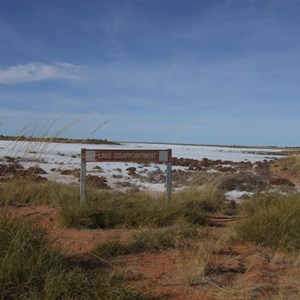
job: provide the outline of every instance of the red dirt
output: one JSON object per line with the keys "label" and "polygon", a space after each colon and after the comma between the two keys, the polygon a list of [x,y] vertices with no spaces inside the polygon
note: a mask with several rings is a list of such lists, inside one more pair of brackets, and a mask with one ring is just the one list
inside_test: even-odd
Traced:
{"label": "red dirt", "polygon": [[[280,291],[287,295],[299,296],[298,291],[300,272],[300,268],[295,259],[287,254],[276,252],[270,249],[240,245],[235,245],[222,239],[227,233],[234,221],[226,219],[218,219],[219,227],[211,227],[207,230],[218,238],[208,241],[211,245],[210,252],[214,267],[212,272],[193,285],[188,285],[188,279],[195,275],[197,255],[199,260],[198,248],[180,248],[159,253],[145,253],[122,256],[109,261],[110,265],[122,270],[128,284],[149,294],[159,296],[166,295],[171,299],[229,299],[269,299]],[[61,227],[58,213],[56,208],[45,206],[31,206],[27,207],[2,207],[0,212],[30,220],[33,224],[46,230],[53,242],[53,248],[62,251],[66,256],[84,259],[95,259],[91,252],[97,244],[118,234],[123,240],[128,239],[133,231],[124,229],[102,230],[86,230],[68,229]],[[204,240],[200,243],[208,242]]]}
{"label": "red dirt", "polygon": [[293,183],[294,183],[295,187],[299,189],[300,191],[300,178],[294,176],[289,173],[282,170],[281,171],[281,167],[275,164],[271,166],[271,173],[277,176],[288,179],[289,180]]}
{"label": "red dirt", "polygon": [[82,230],[65,228],[60,225],[59,215],[56,208],[47,206],[27,206],[25,207],[1,207],[2,213],[7,213],[10,215],[30,220],[33,224],[46,231],[53,242],[54,249],[62,251],[67,256],[78,256],[89,254],[95,247],[99,243],[104,241],[108,238],[118,235],[122,239],[126,239],[131,234],[127,229],[98,230],[80,229]]}

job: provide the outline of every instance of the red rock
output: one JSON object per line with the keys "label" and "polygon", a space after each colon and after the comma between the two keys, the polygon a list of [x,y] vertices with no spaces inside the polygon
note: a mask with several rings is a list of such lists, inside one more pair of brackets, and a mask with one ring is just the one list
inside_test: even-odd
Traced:
{"label": "red rock", "polygon": [[135,175],[136,173],[136,168],[134,167],[130,167],[125,170],[128,171],[128,175]]}

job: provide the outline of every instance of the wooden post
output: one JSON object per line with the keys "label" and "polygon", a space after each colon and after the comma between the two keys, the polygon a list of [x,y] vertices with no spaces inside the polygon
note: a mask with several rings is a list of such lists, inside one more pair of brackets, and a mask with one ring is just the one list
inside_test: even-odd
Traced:
{"label": "wooden post", "polygon": [[80,204],[82,204],[85,202],[86,198],[86,149],[81,149],[81,163],[80,180]]}
{"label": "wooden post", "polygon": [[167,199],[169,203],[172,199],[172,164],[173,163],[169,162],[167,164],[167,175],[166,179],[167,189]]}

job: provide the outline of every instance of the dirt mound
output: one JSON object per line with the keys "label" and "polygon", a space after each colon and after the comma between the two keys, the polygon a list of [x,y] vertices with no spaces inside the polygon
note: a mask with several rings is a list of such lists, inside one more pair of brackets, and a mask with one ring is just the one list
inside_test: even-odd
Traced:
{"label": "dirt mound", "polygon": [[103,188],[107,189],[110,187],[107,185],[107,181],[105,177],[101,176],[97,176],[88,174],[86,177],[86,182],[87,184],[97,188]]}
{"label": "dirt mound", "polygon": [[59,170],[59,173],[62,175],[73,175],[74,177],[78,177],[79,179],[80,175],[80,169],[67,169],[63,170]]}
{"label": "dirt mound", "polygon": [[12,164],[5,165],[7,164],[1,164],[0,167],[0,176],[9,175],[17,173],[19,170],[23,170],[24,169],[22,165],[19,163],[12,163]]}
{"label": "dirt mound", "polygon": [[29,167],[28,169],[24,170],[17,170],[17,172],[15,174],[22,177],[26,177],[32,175],[36,175],[47,174],[47,172],[43,169],[39,167]]}
{"label": "dirt mound", "polygon": [[29,167],[28,169],[24,169],[22,165],[21,164],[17,162],[13,162],[13,163],[6,165],[0,165],[0,177],[1,175],[0,181],[3,182],[7,182],[12,180],[19,179],[29,180],[37,182],[44,182],[48,179],[39,175],[47,174],[47,172],[41,168],[39,167]]}

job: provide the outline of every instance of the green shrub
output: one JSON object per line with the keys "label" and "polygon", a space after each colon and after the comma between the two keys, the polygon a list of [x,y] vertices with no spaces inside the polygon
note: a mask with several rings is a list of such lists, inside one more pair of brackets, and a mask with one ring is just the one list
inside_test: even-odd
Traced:
{"label": "green shrub", "polygon": [[117,236],[103,243],[99,244],[96,248],[94,252],[102,258],[108,258],[120,255],[132,254],[136,253],[145,252],[156,252],[161,251],[166,249],[170,249],[182,246],[186,244],[188,239],[196,239],[199,235],[197,230],[195,226],[186,222],[182,222],[172,227],[168,228],[154,229],[143,229],[133,235],[129,241],[125,243],[122,243],[120,237]]}
{"label": "green shrub", "polygon": [[15,205],[50,204],[58,207],[62,224],[67,227],[102,228],[109,228],[122,227],[133,228],[150,226],[155,227],[169,226],[175,224],[178,219],[182,218],[191,223],[201,225],[206,224],[207,220],[207,215],[213,212],[224,210],[224,195],[211,183],[200,189],[194,188],[190,188],[174,194],[172,202],[167,201],[165,195],[154,196],[148,193],[144,192],[135,193],[131,192],[125,193],[116,193],[112,191],[89,188],[87,192],[87,199],[84,203],[80,204],[79,199],[79,186],[61,184],[48,182],[44,183],[40,183],[28,181],[14,181],[0,185],[0,203],[8,205]]}
{"label": "green shrub", "polygon": [[225,200],[224,194],[218,187],[218,182],[210,182],[200,188],[189,188],[182,191],[174,194],[174,201],[177,202],[186,204],[188,206],[195,206],[203,211],[208,212],[212,212],[223,211],[225,208],[224,202]]}
{"label": "green shrub", "polygon": [[2,218],[0,221],[0,252],[1,258],[0,265],[0,288],[2,298],[17,298],[26,297],[31,294],[34,298],[42,295],[44,287],[49,279],[51,272],[58,273],[61,271],[61,261],[62,257],[57,253],[51,253],[49,249],[49,245],[41,231],[32,229],[28,223],[17,220]]}
{"label": "green shrub", "polygon": [[201,188],[192,188],[186,189],[174,195],[174,203],[177,207],[177,210],[180,214],[183,217],[190,223],[202,225],[206,224],[207,220],[207,214],[225,210],[225,198],[223,193],[219,190],[214,182],[210,182]]}
{"label": "green shrub", "polygon": [[80,205],[78,201],[71,197],[63,201],[59,201],[61,217],[65,226],[70,227],[106,228],[122,227],[133,228],[150,226],[155,227],[169,226],[175,224],[180,217],[191,223],[201,225],[206,224],[208,214],[213,212],[220,211],[224,208],[224,196],[215,186],[209,185],[201,189],[191,188],[178,193],[174,193],[174,198],[169,204],[164,196],[154,196],[147,193],[132,193],[117,194],[111,191],[95,190],[89,189],[86,202]]}
{"label": "green shrub", "polygon": [[164,197],[154,197],[145,193],[137,193],[133,194],[129,193],[106,197],[107,193],[103,194],[98,192],[97,198],[88,198],[84,205],[79,205],[77,201],[70,200],[60,204],[60,208],[61,216],[65,225],[69,227],[78,227],[82,226],[90,228],[107,228],[122,227],[133,228],[149,226],[155,227],[160,226],[166,226],[174,224],[177,218],[184,215],[191,220],[202,224],[205,223],[205,215],[200,207],[200,211],[195,212],[196,207],[192,206],[193,220],[189,215],[189,208],[184,202],[178,203],[176,202],[168,203]]}
{"label": "green shrub", "polygon": [[87,270],[66,261],[61,254],[52,251],[49,242],[41,231],[35,229],[28,223],[18,220],[1,217],[0,222],[0,299],[92,299],[114,300],[129,299],[154,299],[127,288],[117,281],[102,267],[98,270]]}
{"label": "green shrub", "polygon": [[296,250],[300,249],[300,233],[299,229],[300,223],[300,194],[286,196],[282,195],[262,195],[255,199],[244,205],[243,212],[249,216],[239,221],[234,228],[235,239],[244,242],[248,242],[265,246],[269,246],[277,248],[281,248],[289,250]]}
{"label": "green shrub", "polygon": [[16,179],[9,182],[4,183],[0,185],[0,205],[21,205],[44,204],[54,204],[58,201],[63,202],[71,197],[75,199],[77,203],[79,200],[79,188],[73,185],[69,185],[56,183],[48,181],[46,182],[37,182],[30,180],[26,179]]}

